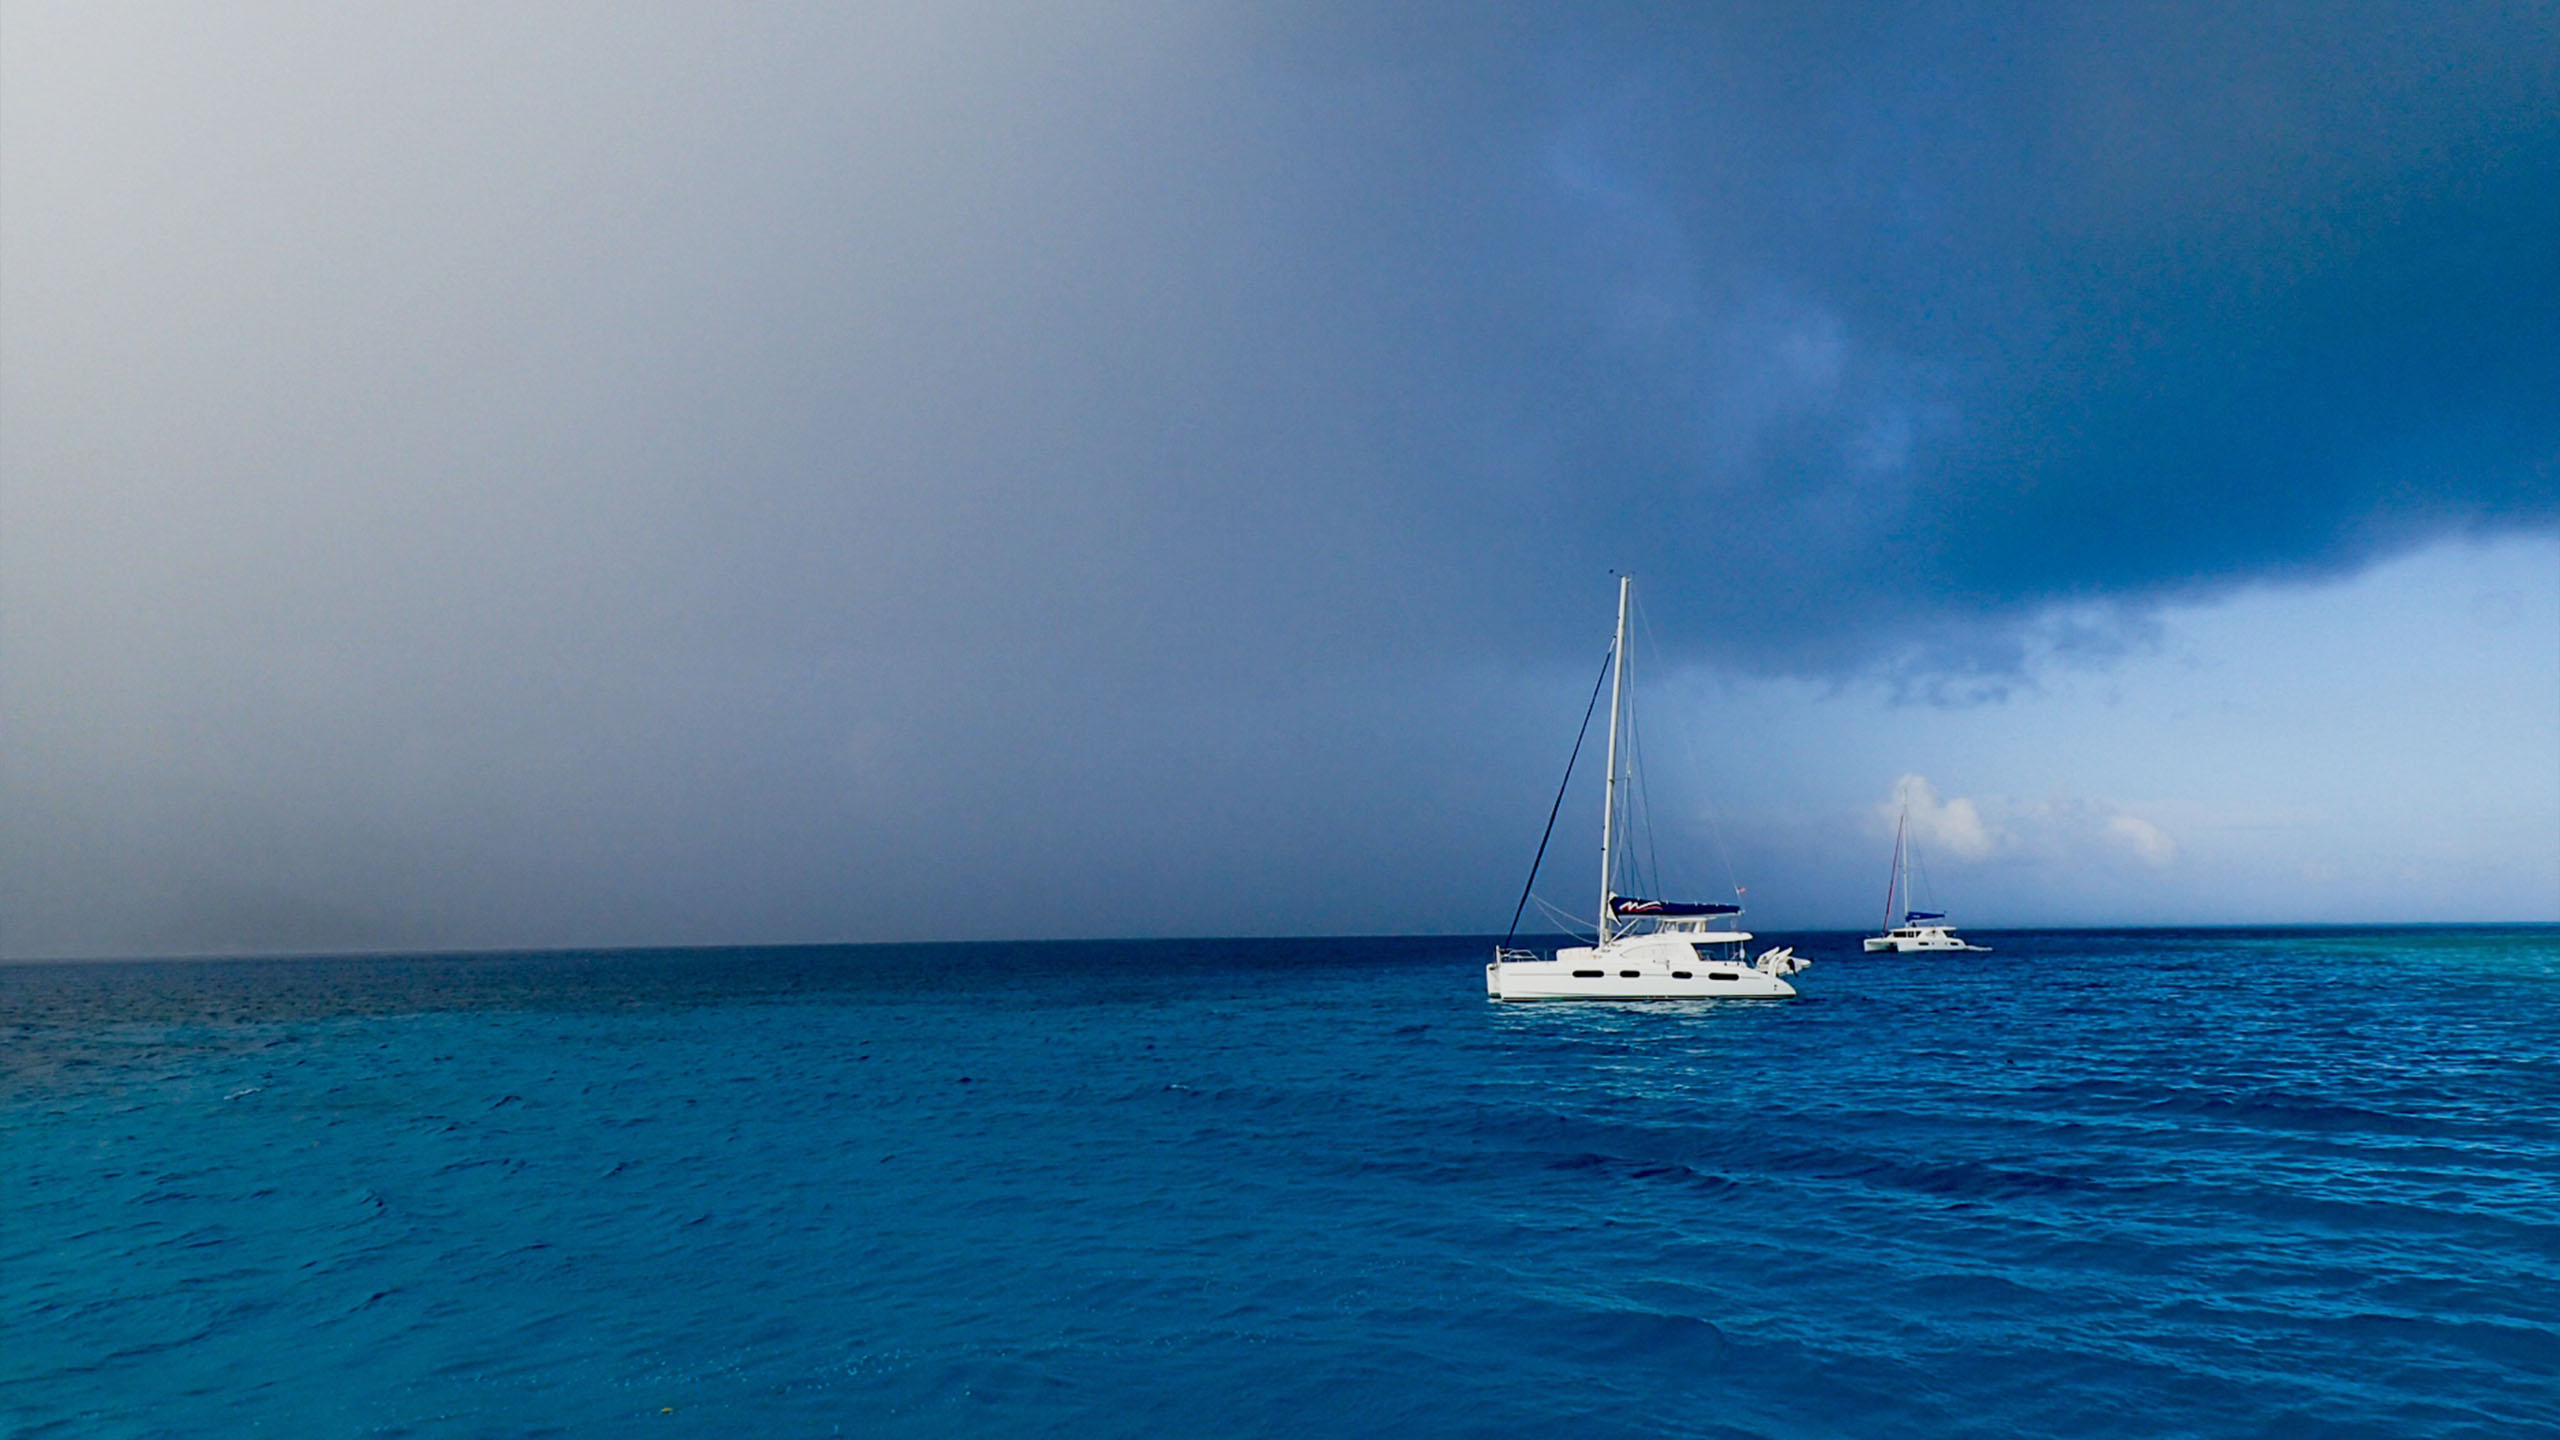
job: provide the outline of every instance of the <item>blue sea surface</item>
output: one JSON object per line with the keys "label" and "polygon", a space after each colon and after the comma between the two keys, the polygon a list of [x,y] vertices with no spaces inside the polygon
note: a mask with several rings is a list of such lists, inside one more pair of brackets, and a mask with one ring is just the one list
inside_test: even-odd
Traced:
{"label": "blue sea surface", "polygon": [[2560,1434],[2560,929],[1993,933],[1987,957],[1857,956],[1852,936],[1787,937],[1821,959],[1794,1002],[1496,1005],[1483,998],[1484,942],[1445,939],[943,946],[0,966],[0,1428],[22,1436],[636,1435],[2511,1436]]}

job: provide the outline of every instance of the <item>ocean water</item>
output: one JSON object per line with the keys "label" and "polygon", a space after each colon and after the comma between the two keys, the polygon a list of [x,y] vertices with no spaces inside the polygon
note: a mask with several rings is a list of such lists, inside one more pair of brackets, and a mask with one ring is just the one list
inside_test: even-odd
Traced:
{"label": "ocean water", "polygon": [[23,1436],[634,1435],[2515,1436],[2560,1434],[2560,929],[1989,934],[1989,957],[1856,957],[1851,936],[1790,937],[1821,958],[1793,1003],[1497,1006],[1482,998],[1482,941],[1153,942],[0,967],[0,1430]]}

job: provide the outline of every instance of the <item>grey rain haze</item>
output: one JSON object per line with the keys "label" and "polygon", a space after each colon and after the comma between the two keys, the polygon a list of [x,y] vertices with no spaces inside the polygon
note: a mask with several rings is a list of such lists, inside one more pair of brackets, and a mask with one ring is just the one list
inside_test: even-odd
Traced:
{"label": "grey rain haze", "polygon": [[1498,928],[1605,629],[1609,570],[1634,570],[1673,666],[1997,709],[2042,670],[2140,653],[2161,607],[2349,577],[2448,538],[2550,537],[2560,516],[2560,17],[2551,4],[1453,6],[97,6],[13,3],[0,17],[0,947],[5,953]]}

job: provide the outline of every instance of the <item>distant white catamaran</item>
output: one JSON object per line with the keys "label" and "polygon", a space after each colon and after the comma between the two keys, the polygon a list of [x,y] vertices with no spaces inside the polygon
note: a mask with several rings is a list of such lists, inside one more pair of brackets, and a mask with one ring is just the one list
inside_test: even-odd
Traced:
{"label": "distant white catamaran", "polygon": [[1789,948],[1771,948],[1752,962],[1744,957],[1752,934],[1732,927],[1740,906],[1637,898],[1616,893],[1621,713],[1630,707],[1626,659],[1628,607],[1632,581],[1621,576],[1616,630],[1610,653],[1611,707],[1603,812],[1600,906],[1595,945],[1560,949],[1552,957],[1510,946],[1508,935],[1485,970],[1488,996],[1503,1001],[1558,999],[1643,1000],[1788,997],[1797,993],[1785,978],[1807,967]]}
{"label": "distant white catamaran", "polygon": [[1908,876],[1917,863],[1908,831],[1909,793],[1904,791],[1885,903],[1883,934],[1864,939],[1864,952],[1989,952],[1990,947],[1970,943],[1955,935],[1944,912],[1907,908],[1898,925],[1893,918],[1898,893],[1906,907],[1913,903]]}

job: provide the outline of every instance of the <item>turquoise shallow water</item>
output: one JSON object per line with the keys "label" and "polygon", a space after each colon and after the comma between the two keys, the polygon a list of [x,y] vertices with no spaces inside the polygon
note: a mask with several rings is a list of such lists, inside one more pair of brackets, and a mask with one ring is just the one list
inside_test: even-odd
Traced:
{"label": "turquoise shallow water", "polygon": [[1783,937],[1824,958],[1792,1003],[1494,1006],[1481,997],[1481,942],[1324,940],[0,966],[0,1426],[18,1435],[1039,1434],[2509,1436],[2560,1431],[2560,930],[2014,933],[1987,958],[1852,957],[1850,937]]}

